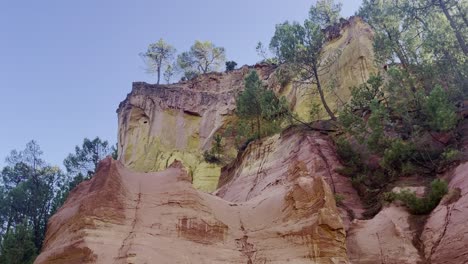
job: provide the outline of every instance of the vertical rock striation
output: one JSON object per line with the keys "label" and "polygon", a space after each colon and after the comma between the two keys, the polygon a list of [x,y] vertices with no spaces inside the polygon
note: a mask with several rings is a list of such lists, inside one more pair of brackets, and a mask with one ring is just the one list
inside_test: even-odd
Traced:
{"label": "vertical rock striation", "polygon": [[348,263],[345,244],[345,232],[329,186],[321,177],[314,177],[301,170],[291,170],[286,173],[290,181],[272,191],[264,192],[253,199],[240,203],[232,203],[194,189],[185,170],[180,162],[175,162],[164,171],[153,173],[138,173],[124,168],[121,163],[108,158],[101,163],[97,174],[91,180],[81,184],[73,191],[65,204],[50,220],[43,250],[35,264],[106,263],[249,263]]}
{"label": "vertical rock striation", "polygon": [[468,263],[468,221],[468,162],[464,162],[444,177],[449,181],[450,193],[443,199],[430,215],[424,228],[421,238],[424,248],[424,254],[427,260],[434,264]]}

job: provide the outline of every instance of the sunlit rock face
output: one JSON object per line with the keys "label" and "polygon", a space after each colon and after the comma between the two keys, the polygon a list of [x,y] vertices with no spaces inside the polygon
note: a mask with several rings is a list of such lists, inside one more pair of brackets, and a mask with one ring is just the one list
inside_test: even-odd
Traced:
{"label": "sunlit rock face", "polygon": [[[238,70],[228,73],[212,73],[200,76],[193,80],[170,85],[152,85],[144,83],[134,83],[132,91],[120,105],[118,110],[119,126],[119,160],[129,167],[143,172],[164,170],[175,159],[181,160],[193,178],[193,184],[196,188],[211,192],[216,188],[221,166],[205,162],[203,158],[203,151],[210,149],[213,136],[234,114],[236,94],[243,88],[243,80],[252,68],[246,66]],[[269,65],[257,65],[255,68],[263,79],[268,79],[276,67]]]}
{"label": "sunlit rock face", "polygon": [[[363,21],[360,17],[352,17],[347,20],[342,20],[340,24],[334,25],[333,34],[330,34],[330,28],[326,31],[328,41],[324,47],[322,55],[323,61],[329,60],[319,71],[321,85],[324,91],[326,100],[332,110],[339,109],[341,105],[349,99],[350,95],[350,88],[365,83],[372,74],[376,74],[380,66],[375,64],[374,60],[373,43],[374,33],[370,26]],[[321,105],[319,97],[314,85],[292,82],[284,87],[280,87],[272,84],[278,92],[278,93],[287,97],[294,107],[294,110],[302,120],[310,120],[310,115],[311,105],[316,104]],[[328,118],[325,111],[321,110],[319,118]]]}
{"label": "sunlit rock face", "polygon": [[273,191],[290,181],[288,171],[297,170],[309,175],[323,178],[335,193],[343,197],[343,207],[346,211],[343,217],[350,220],[361,217],[363,206],[356,191],[352,186],[350,179],[337,173],[337,169],[341,167],[333,143],[328,137],[317,132],[313,132],[298,128],[290,128],[280,134],[251,143],[243,153],[239,155],[235,162],[224,168],[219,183],[219,187],[215,194],[229,201],[236,202],[242,202],[250,200],[264,192]]}
{"label": "sunlit rock face", "polygon": [[[253,67],[246,67],[227,73],[210,73],[186,82],[169,85],[152,85],[144,83],[134,83],[132,91],[120,105],[118,110],[119,124],[119,160],[132,169],[144,172],[164,170],[174,159],[181,160],[188,170],[193,179],[193,184],[196,188],[206,191],[212,191],[216,188],[220,174],[220,165],[205,163],[202,153],[211,147],[213,137],[220,129],[224,128],[234,119],[235,97],[244,87],[244,78],[254,67],[268,88],[287,98],[295,112],[305,120],[309,120],[311,105],[319,99],[313,92],[313,87],[293,82],[282,86],[275,75],[276,65],[257,65]],[[373,65],[372,42],[372,30],[359,18],[355,17],[341,23],[338,27],[340,34],[331,39],[324,49],[324,57],[339,53],[336,60],[321,77],[326,93],[326,97],[333,109],[337,109],[337,102],[346,101],[349,96],[349,87],[363,83],[375,69]],[[237,153],[236,149],[228,145],[225,149],[228,158],[235,158]],[[333,85],[334,89],[327,89]]]}
{"label": "sunlit rock face", "polygon": [[191,185],[189,176],[180,162],[176,162],[165,171],[153,173],[138,173],[125,168],[121,163],[109,158],[100,163],[98,172],[92,179],[79,185],[71,194],[64,206],[50,219],[44,247],[35,264],[52,263],[162,263],[308,263],[347,263],[344,228],[328,184],[322,177],[312,175],[300,168],[286,171],[284,176],[288,181],[275,188],[267,190],[244,202],[234,203],[197,190]]}

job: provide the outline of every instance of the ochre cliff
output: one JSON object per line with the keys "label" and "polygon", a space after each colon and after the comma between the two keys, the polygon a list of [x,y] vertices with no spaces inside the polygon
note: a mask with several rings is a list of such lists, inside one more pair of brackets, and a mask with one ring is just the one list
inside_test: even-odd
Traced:
{"label": "ochre cliff", "polygon": [[[202,152],[210,149],[213,137],[218,131],[232,121],[235,107],[235,97],[244,87],[244,78],[252,68],[245,66],[240,69],[227,73],[210,73],[186,82],[169,85],[152,85],[144,83],[134,83],[132,91],[120,105],[118,110],[119,124],[119,160],[128,167],[144,172],[164,170],[174,159],[181,160],[188,170],[193,179],[193,184],[196,188],[207,191],[215,191],[220,173],[221,165],[205,163]],[[339,53],[339,57],[321,77],[327,98],[334,109],[338,108],[338,102],[347,100],[349,96],[349,88],[365,82],[370,74],[376,71],[373,65],[372,41],[373,35],[370,27],[356,16],[339,25],[340,35],[331,40],[324,49],[324,57]],[[282,86],[276,77],[274,65],[257,65],[254,67],[268,88],[287,98],[295,112],[304,120],[308,120],[312,102],[317,100],[317,96],[313,94],[313,87],[295,82]],[[228,157],[232,158],[236,157],[236,149],[227,147],[226,152]]]}
{"label": "ochre cliff", "polygon": [[[331,58],[331,62],[323,63],[324,67],[319,70],[321,83],[322,87],[324,91],[326,100],[330,107],[335,110],[350,98],[350,87],[357,86],[366,82],[371,75],[377,73],[378,69],[374,62],[373,43],[374,33],[370,26],[363,21],[360,17],[352,17],[348,20],[343,20],[339,25],[335,25],[336,31],[333,37],[330,37],[323,50],[322,54],[323,62]],[[321,105],[318,94],[314,86],[310,84],[302,84],[298,82],[292,82],[284,87],[278,87],[278,85],[274,85],[281,95],[284,95],[289,101],[293,103],[294,110],[302,120],[311,120],[310,112],[311,105],[315,103]],[[323,108],[319,117],[322,118],[328,118]]]}
{"label": "ochre cliff", "polygon": [[323,178],[329,185],[335,195],[339,195],[343,197],[341,212],[346,224],[355,218],[361,217],[363,206],[356,191],[352,186],[350,179],[335,172],[340,166],[332,141],[328,137],[317,132],[308,131],[302,128],[293,127],[286,130],[280,134],[249,144],[248,148],[230,165],[224,168],[220,180],[220,187],[215,194],[230,202],[243,202],[254,198],[266,192],[273,192],[277,188],[281,188],[290,181],[287,172],[291,170],[300,170],[309,175]]}
{"label": "ochre cliff", "polygon": [[332,191],[322,177],[308,174],[307,170],[296,168],[285,171],[283,177],[288,180],[272,190],[262,193],[246,201],[233,203],[194,189],[181,163],[176,161],[165,171],[153,173],[137,173],[125,168],[120,162],[108,158],[100,163],[98,172],[91,180],[81,184],[73,191],[65,204],[50,220],[44,247],[35,264],[111,263],[279,263],[347,263],[344,227],[336,207]]}
{"label": "ochre cliff", "polygon": [[[215,190],[220,172],[220,166],[204,162],[202,152],[210,148],[213,135],[220,129],[235,109],[235,95],[242,89],[244,76],[249,72],[250,68],[245,66],[241,69],[228,73],[210,73],[199,77],[193,80],[170,85],[152,85],[144,83],[134,83],[132,91],[120,105],[118,110],[119,126],[119,158],[126,166],[139,171],[159,171],[165,169],[175,159],[181,160],[193,178],[193,183],[196,188],[208,191]],[[255,68],[265,80],[274,71],[275,66],[265,65],[257,65]]]}
{"label": "ochre cliff", "polygon": [[[202,152],[211,148],[213,136],[223,130],[234,118],[236,94],[243,89],[243,79],[254,67],[268,88],[287,98],[295,112],[301,117],[307,118],[314,98],[310,93],[311,88],[292,82],[283,86],[279,84],[274,65],[256,65],[225,73],[213,73],[202,75],[190,81],[169,85],[153,85],[134,82],[132,91],[119,106],[119,161],[108,158],[101,162],[96,175],[73,190],[65,203],[49,221],[44,246],[35,264],[112,263],[240,263],[254,264],[281,263],[359,264],[382,263],[429,263],[433,264],[468,263],[468,224],[468,163],[462,163],[440,177],[448,180],[450,192],[430,215],[419,217],[410,214],[402,204],[395,202],[388,204],[372,219],[363,219],[364,206],[352,184],[351,179],[338,173],[341,166],[334,144],[329,135],[294,125],[276,135],[253,141],[241,153],[227,145],[226,155],[233,161],[223,167],[205,162]],[[339,102],[349,97],[349,87],[362,83],[375,69],[372,63],[372,30],[358,18],[340,22],[324,51],[325,55],[339,51],[340,56],[323,78],[327,90],[326,95],[335,110]],[[424,194],[425,186],[411,187]]]}

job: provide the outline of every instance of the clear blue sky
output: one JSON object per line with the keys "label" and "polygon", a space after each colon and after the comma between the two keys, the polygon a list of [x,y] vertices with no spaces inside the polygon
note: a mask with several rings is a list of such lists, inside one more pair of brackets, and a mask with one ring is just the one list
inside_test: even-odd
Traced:
{"label": "clear blue sky", "polygon": [[[155,77],[145,73],[138,53],[144,51],[148,44],[162,37],[181,51],[187,50],[195,40],[212,40],[216,45],[226,47],[227,59],[236,61],[239,65],[255,63],[258,59],[255,50],[256,42],[261,41],[267,44],[273,33],[275,24],[288,20],[305,20],[310,6],[316,1],[296,0],[238,0],[234,1],[206,0],[167,0],[79,0],[75,1],[53,0],[0,0],[0,166],[11,149],[22,149],[29,140],[36,139],[44,152],[44,157],[49,163],[60,165],[67,154],[73,151],[75,145],[81,144],[84,137],[94,138],[98,136],[115,144],[117,136],[117,121],[116,108],[130,90],[132,81],[154,82]],[[343,7],[343,16],[350,16],[356,11],[361,1],[346,1]]]}

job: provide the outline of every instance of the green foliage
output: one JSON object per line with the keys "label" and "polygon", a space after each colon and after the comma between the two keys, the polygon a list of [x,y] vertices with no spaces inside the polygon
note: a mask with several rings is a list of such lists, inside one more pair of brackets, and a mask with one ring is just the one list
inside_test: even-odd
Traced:
{"label": "green foliage", "polygon": [[351,99],[349,104],[352,110],[366,110],[370,109],[372,103],[376,101],[380,101],[384,97],[384,93],[382,90],[383,80],[380,75],[372,75],[367,81],[367,82],[357,87],[353,87],[351,90]]}
{"label": "green foliage", "polygon": [[277,58],[271,57],[269,53],[265,47],[262,42],[258,42],[256,48],[257,55],[262,58],[262,62],[261,60],[260,63],[273,64],[278,64],[278,62]]}
{"label": "green foliage", "polygon": [[452,89],[458,87],[466,87],[467,67],[466,55],[468,51],[466,47],[466,19],[461,19],[467,15],[460,11],[467,8],[455,0],[441,1],[414,1],[408,0],[396,1],[374,0],[364,0],[358,14],[366,20],[375,30],[374,43],[375,56],[379,65],[387,64],[392,65],[401,64],[402,68],[413,76],[417,76],[413,88],[420,86],[429,91],[438,84]]}
{"label": "green foliage", "polygon": [[370,150],[376,152],[381,152],[385,148],[387,144],[387,140],[384,131],[384,127],[388,120],[388,116],[387,109],[376,101],[372,101],[370,106],[371,114],[368,119],[367,124],[370,130],[367,140],[367,145]]}
{"label": "green foliage", "polygon": [[461,152],[459,150],[448,148],[441,154],[443,160],[448,163],[458,160],[461,156]]}
{"label": "green foliage", "polygon": [[[4,246],[8,244],[8,248],[3,247],[2,255],[13,262],[24,257],[17,254],[30,256],[37,253],[35,250],[41,248],[45,233],[47,221],[53,212],[53,201],[57,194],[57,190],[63,187],[66,179],[59,168],[47,165],[41,157],[42,153],[39,146],[35,141],[31,141],[26,146],[25,150],[21,151],[12,151],[6,160],[8,165],[2,169],[1,176],[2,179],[0,188],[1,192],[0,210],[0,234],[4,239]],[[26,253],[22,253],[11,247],[15,240],[24,240],[30,229],[32,233],[32,239],[26,239],[32,242],[35,249],[31,249],[28,243],[22,245],[18,243],[17,247],[23,247]],[[30,251],[35,251],[29,255]],[[17,256],[14,258],[10,256]]]}
{"label": "green foliage", "polygon": [[263,86],[261,81],[256,71],[251,71],[245,79],[245,90],[238,95],[236,102],[237,107],[236,109],[236,113],[240,118],[245,119],[256,119],[257,123],[257,134],[260,135],[260,119],[262,114],[262,110],[261,97],[263,94]]}
{"label": "green foliage", "polygon": [[349,174],[352,174],[362,167],[362,162],[359,153],[356,153],[352,147],[348,139],[344,137],[339,137],[335,140],[336,150],[338,155],[341,159],[342,161],[348,168],[352,169],[351,173],[345,173],[345,175],[347,175],[352,176]]}
{"label": "green foliage", "polygon": [[110,147],[107,142],[97,138],[93,141],[85,139],[82,148],[76,146],[75,153],[66,158],[65,164],[69,173],[67,178],[58,167],[48,165],[42,158],[43,152],[35,141],[28,142],[24,150],[20,151],[13,150],[6,159],[6,166],[1,170],[0,179],[0,263],[32,263],[42,244],[45,237],[47,222],[51,215],[55,213],[65,201],[70,191],[94,172],[97,162],[102,158],[112,152],[116,155],[116,148]]}
{"label": "green foliage", "polygon": [[321,120],[322,118],[321,114],[322,112],[322,108],[320,104],[318,103],[313,103],[310,110],[310,114],[311,120]]}
{"label": "green foliage", "polygon": [[67,158],[63,161],[67,171],[71,175],[76,175],[80,173],[88,177],[92,176],[95,172],[100,161],[109,155],[115,155],[116,150],[115,146],[110,147],[108,141],[102,140],[98,137],[92,140],[85,138],[81,147],[76,145],[75,149],[75,153],[69,154]]}
{"label": "green foliage", "polygon": [[278,132],[288,112],[287,102],[284,98],[278,99],[272,91],[265,89],[256,71],[251,71],[245,79],[245,90],[240,93],[236,100],[236,114],[240,119],[238,126],[238,136],[239,142],[249,141],[252,139],[258,138]]}
{"label": "green foliage", "polygon": [[385,151],[381,162],[381,166],[388,171],[390,175],[395,177],[400,176],[401,173],[405,172],[405,168],[407,169],[411,163],[416,150],[413,145],[402,140],[394,140],[390,145]]}
{"label": "green foliage", "polygon": [[234,61],[227,61],[225,64],[226,68],[226,72],[232,71],[235,70],[235,69],[237,65],[238,64]]}
{"label": "green foliage", "polygon": [[342,6],[342,2],[336,2],[333,0],[318,0],[315,6],[310,9],[310,17],[313,22],[320,25],[324,28],[328,26],[331,26],[339,22],[340,14]]}
{"label": "green foliage", "polygon": [[17,264],[32,264],[36,257],[38,250],[34,243],[33,234],[33,230],[24,223],[18,225],[15,229],[6,233],[3,239],[0,254],[0,263]]}
{"label": "green foliage", "polygon": [[215,46],[212,42],[208,41],[199,41],[197,40],[191,47],[189,51],[181,53],[177,58],[177,63],[179,67],[183,70],[187,79],[193,78],[194,74],[202,74],[218,70],[225,61],[225,50],[223,47],[219,47]]}
{"label": "green foliage", "polygon": [[318,1],[317,6],[313,6],[309,13],[309,19],[306,19],[302,25],[296,22],[286,22],[276,25],[275,33],[270,43],[270,48],[275,54],[280,64],[285,64],[300,78],[302,82],[309,82],[315,85],[320,96],[321,102],[325,110],[332,120],[336,119],[325,99],[320,80],[320,75],[327,70],[330,66],[339,56],[339,52],[326,58],[322,58],[322,48],[325,42],[325,36],[322,29],[335,21],[335,12],[339,9],[339,5],[333,5],[333,1]]}
{"label": "green foliage", "polygon": [[213,163],[220,163],[223,152],[222,140],[222,136],[220,134],[216,134],[213,139],[214,141],[212,146],[210,150],[203,153],[204,158],[206,162]]}
{"label": "green foliage", "polygon": [[448,131],[454,129],[457,123],[457,118],[454,105],[449,102],[447,95],[440,86],[436,86],[434,90],[432,90],[424,104],[423,108],[423,112],[427,117],[427,125],[432,129],[438,131]]}
{"label": "green foliage", "polygon": [[157,74],[157,84],[161,83],[160,82],[161,73],[162,69],[166,66],[165,77],[166,78],[168,74],[167,73],[169,69],[169,72],[172,68],[171,64],[172,64],[176,50],[174,47],[167,43],[161,38],[158,42],[150,44],[146,52],[139,55],[143,58],[147,65],[147,73],[153,73]]}
{"label": "green foliage", "polygon": [[191,70],[186,70],[183,74],[182,78],[181,76],[181,81],[186,81],[191,80],[197,77],[198,77],[199,73],[196,72]]}
{"label": "green foliage", "polygon": [[417,197],[415,193],[405,189],[398,193],[388,194],[386,196],[387,200],[391,201],[394,200],[399,200],[403,202],[407,206],[411,213],[419,215],[424,214],[428,214],[438,205],[440,201],[443,197],[448,191],[448,184],[443,180],[437,179],[432,181],[428,195],[422,198]]}
{"label": "green foliage", "polygon": [[220,161],[219,157],[218,157],[210,151],[204,151],[203,154],[204,160],[209,163],[219,163]]}
{"label": "green foliage", "polygon": [[290,67],[287,67],[289,66],[284,64],[282,65],[276,69],[275,76],[278,81],[283,88],[287,85],[291,83],[296,74],[294,71],[294,69]]}
{"label": "green foliage", "polygon": [[345,196],[342,194],[335,193],[334,195],[335,201],[337,205],[342,205],[345,199]]}
{"label": "green foliage", "polygon": [[167,84],[169,84],[171,80],[175,73],[175,70],[173,65],[169,64],[170,65],[167,65],[165,70],[163,74],[163,76]]}

